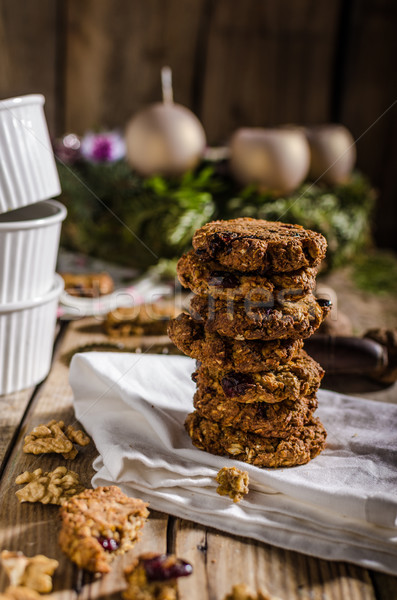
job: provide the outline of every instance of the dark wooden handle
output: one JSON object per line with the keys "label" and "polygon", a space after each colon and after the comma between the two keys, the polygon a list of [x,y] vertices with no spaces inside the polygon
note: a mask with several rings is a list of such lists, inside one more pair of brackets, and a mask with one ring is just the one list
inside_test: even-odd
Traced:
{"label": "dark wooden handle", "polygon": [[327,373],[342,373],[371,374],[387,366],[387,351],[385,347],[374,341],[366,338],[334,336],[317,334],[309,339],[305,340],[304,348],[308,353],[311,356],[320,363]]}

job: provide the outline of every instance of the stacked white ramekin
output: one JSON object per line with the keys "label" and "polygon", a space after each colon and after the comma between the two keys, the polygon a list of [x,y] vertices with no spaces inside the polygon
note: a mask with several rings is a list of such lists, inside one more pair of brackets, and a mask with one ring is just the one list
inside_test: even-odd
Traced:
{"label": "stacked white ramekin", "polygon": [[44,100],[43,95],[29,95],[0,101],[0,394],[7,394],[35,385],[45,378],[50,368],[56,323],[58,300],[63,288],[63,279],[55,273],[61,226],[67,212],[64,206],[51,198],[60,194],[60,185],[51,143],[43,110]]}

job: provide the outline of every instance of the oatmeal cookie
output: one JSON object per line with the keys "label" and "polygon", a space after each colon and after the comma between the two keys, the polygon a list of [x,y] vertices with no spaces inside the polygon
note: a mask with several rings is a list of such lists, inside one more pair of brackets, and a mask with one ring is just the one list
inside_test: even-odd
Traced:
{"label": "oatmeal cookie", "polygon": [[257,272],[249,273],[236,271],[223,266],[219,263],[212,261],[204,261],[199,259],[193,250],[179,258],[177,266],[177,272],[179,280],[184,287],[188,288],[196,294],[201,295],[210,295],[217,298],[243,300],[248,297],[251,301],[268,301],[272,299],[300,299],[315,288],[316,268],[305,268],[288,273],[267,273],[263,275]]}
{"label": "oatmeal cookie", "polygon": [[196,320],[203,322],[206,332],[232,337],[238,340],[260,339],[264,340],[285,339],[303,339],[311,336],[321,324],[330,309],[330,303],[321,299],[317,300],[311,293],[296,301],[286,301],[280,304],[273,304],[268,306],[251,302],[226,302],[206,296],[194,296],[190,304],[192,317]]}
{"label": "oatmeal cookie", "polygon": [[249,463],[259,467],[286,467],[299,465],[307,463],[321,452],[325,448],[326,432],[318,418],[310,417],[300,429],[296,430],[287,438],[271,437],[262,437],[230,427],[222,427],[217,423],[201,417],[196,411],[188,415],[185,423],[185,427],[195,446],[200,449],[218,455],[227,455],[231,458]]}
{"label": "oatmeal cookie", "polygon": [[240,403],[252,403],[257,402],[276,403],[285,400],[296,400],[301,397],[310,396],[316,393],[323,377],[324,371],[318,363],[305,352],[301,350],[297,357],[287,364],[280,366],[277,370],[251,373],[243,373],[232,371],[215,370],[201,365],[193,375],[193,379],[201,388],[210,387],[218,397],[231,398]]}
{"label": "oatmeal cookie", "polygon": [[60,273],[65,283],[65,290],[68,294],[73,296],[94,298],[112,293],[114,290],[114,283],[112,278],[106,271],[101,273],[74,274],[72,273]]}
{"label": "oatmeal cookie", "polygon": [[217,395],[212,388],[198,388],[194,398],[194,406],[199,415],[220,424],[222,428],[232,426],[237,429],[250,432],[260,436],[285,438],[289,436],[294,429],[301,428],[317,407],[317,401],[315,397],[302,398],[296,401],[288,400],[278,403],[272,404],[260,402],[248,404],[237,402],[233,399],[226,399]]}
{"label": "oatmeal cookie", "polygon": [[197,230],[193,237],[192,244],[197,255],[203,260],[215,260],[226,267],[240,271],[260,271],[287,272],[309,267],[317,267],[325,256],[327,245],[326,239],[321,234],[305,229],[301,226],[248,218],[240,218],[232,220],[210,222]]}
{"label": "oatmeal cookie", "polygon": [[88,489],[64,503],[60,510],[62,525],[59,537],[59,543],[62,550],[81,568],[94,572],[106,573],[110,571],[109,563],[115,555],[120,554],[131,548],[137,539],[148,515],[147,504],[139,499],[127,497],[117,486],[107,486],[94,489]]}
{"label": "oatmeal cookie", "polygon": [[183,313],[170,322],[168,328],[168,334],[173,343],[185,354],[200,361],[204,365],[218,369],[231,370],[242,372],[255,372],[276,369],[281,365],[292,360],[303,346],[303,340],[280,339],[267,341],[257,340],[237,340],[206,331],[203,324],[194,320],[190,315]]}
{"label": "oatmeal cookie", "polygon": [[159,300],[158,302],[136,305],[129,307],[119,307],[115,309],[107,314],[103,324],[104,330],[106,334],[112,337],[123,337],[135,335],[165,335],[169,320],[177,316],[179,311],[176,305],[172,301]]}

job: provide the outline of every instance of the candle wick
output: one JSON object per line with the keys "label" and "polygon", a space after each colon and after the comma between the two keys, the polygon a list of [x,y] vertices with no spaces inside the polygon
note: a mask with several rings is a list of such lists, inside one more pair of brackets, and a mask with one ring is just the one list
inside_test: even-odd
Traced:
{"label": "candle wick", "polygon": [[162,93],[163,97],[163,102],[167,104],[173,104],[173,98],[172,75],[172,69],[168,66],[164,66],[161,70]]}

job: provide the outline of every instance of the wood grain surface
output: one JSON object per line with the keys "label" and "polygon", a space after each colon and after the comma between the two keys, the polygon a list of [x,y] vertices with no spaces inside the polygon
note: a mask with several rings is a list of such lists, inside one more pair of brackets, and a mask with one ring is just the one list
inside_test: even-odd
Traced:
{"label": "wood grain surface", "polygon": [[[92,462],[97,453],[93,445],[81,449],[75,461],[66,461],[54,455],[36,456],[22,453],[23,437],[35,426],[54,418],[76,424],[72,407],[72,392],[68,382],[68,367],[71,353],[87,344],[109,341],[103,333],[98,319],[84,319],[65,326],[59,338],[53,366],[50,375],[31,400],[17,438],[13,440],[12,451],[6,455],[3,475],[0,481],[0,549],[23,550],[28,555],[43,553],[61,562],[54,576],[54,592],[50,597],[58,600],[119,599],[124,585],[123,570],[134,556],[145,551],[173,552],[194,564],[194,574],[189,578],[178,581],[180,600],[222,600],[234,584],[245,583],[268,592],[274,598],[286,600],[391,600],[397,597],[397,578],[373,572],[348,564],[321,560],[240,537],[230,535],[183,520],[153,511],[143,531],[142,538],[130,552],[114,561],[111,573],[99,579],[78,569],[62,554],[57,542],[59,527],[58,507],[38,504],[20,504],[16,498],[15,477],[22,472],[40,467],[49,471],[62,463],[79,473],[84,484],[89,486],[93,471]],[[18,425],[17,410],[7,410],[9,399],[3,399],[7,422]],[[5,573],[0,569],[0,591],[7,585]],[[148,338],[136,338],[132,342],[138,346],[148,342]],[[22,408],[30,393],[28,389],[19,399]],[[150,338],[152,343],[164,342],[164,338]]]}
{"label": "wood grain surface", "polygon": [[45,110],[47,121],[52,132],[58,127],[57,118],[57,111],[59,107],[59,99],[57,94],[58,78],[60,74],[58,67],[58,60],[59,52],[58,43],[60,35],[57,25],[57,2],[50,0],[25,1],[16,0],[0,0],[0,99],[31,93],[43,93],[46,98]]}
{"label": "wood grain surface", "polygon": [[203,0],[184,0],[183,4],[176,0],[136,0],[132,3],[121,0],[86,0],[83,4],[78,0],[69,0],[68,5],[66,29],[67,34],[66,109],[66,129],[82,134],[89,128],[101,126],[122,127],[133,114],[151,102],[162,100],[160,74],[162,66],[169,65],[173,70],[174,97],[176,102],[190,105],[193,82],[193,65],[198,33],[197,27]]}
{"label": "wood grain surface", "polygon": [[215,142],[225,141],[236,128],[243,126],[271,126],[288,123],[317,123],[329,119],[333,68],[334,41],[337,34],[339,7],[339,2],[325,3],[306,0],[299,3],[246,1],[238,4],[234,3],[233,10],[227,10],[231,3],[227,0],[214,2],[208,37],[207,59],[202,95],[202,105],[197,107],[206,131],[210,132],[210,141]]}
{"label": "wood grain surface", "polygon": [[0,473],[2,468],[3,462],[6,458],[14,437],[16,435],[25,411],[26,410],[31,399],[33,388],[29,388],[29,389],[14,393],[0,396],[1,433],[0,440]]}

